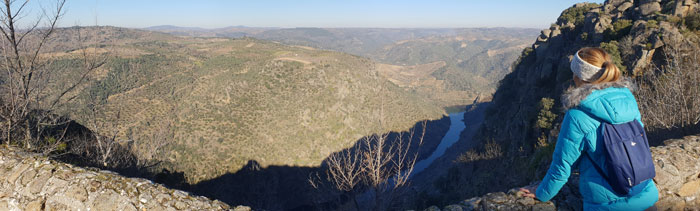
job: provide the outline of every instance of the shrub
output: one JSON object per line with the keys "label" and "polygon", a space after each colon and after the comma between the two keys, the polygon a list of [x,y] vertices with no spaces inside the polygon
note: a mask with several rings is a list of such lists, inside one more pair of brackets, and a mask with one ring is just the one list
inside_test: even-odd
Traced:
{"label": "shrub", "polygon": [[558,19],[558,22],[566,22],[573,23],[577,26],[582,24],[585,18],[585,14],[592,9],[600,6],[599,4],[593,3],[587,3],[580,7],[572,7],[565,10],[562,13]]}
{"label": "shrub", "polygon": [[[700,75],[700,54],[697,50],[698,46],[693,44],[674,45],[672,44],[663,48],[668,65],[660,67],[653,67],[654,69],[647,70],[646,75],[638,79],[639,89],[636,94],[639,100],[639,106],[642,117],[650,134],[650,137],[655,136],[654,140],[659,140],[676,136],[682,136],[700,132],[700,97]],[[682,46],[673,48],[668,46]]]}
{"label": "shrub", "polygon": [[651,50],[653,48],[653,44],[651,43],[646,43],[645,46],[646,51],[647,50]]}
{"label": "shrub", "polygon": [[666,21],[672,24],[672,25],[677,26],[682,22],[682,19],[680,17],[674,16],[667,16]]}
{"label": "shrub", "polygon": [[633,24],[631,20],[625,19],[621,19],[613,23],[613,27],[608,29],[604,32],[604,35],[607,40],[617,40],[624,36],[628,35],[631,29],[632,25]]}
{"label": "shrub", "polygon": [[619,50],[618,42],[613,40],[614,41],[606,42],[602,42],[599,47],[605,50],[611,55],[613,62],[620,70],[623,74],[627,74],[627,67],[623,65],[621,54]]}
{"label": "shrub", "polygon": [[690,15],[686,16],[684,22],[686,27],[691,30],[700,30],[700,14],[696,13],[692,13],[694,14],[688,14]]}
{"label": "shrub", "polygon": [[478,150],[473,148],[462,154],[454,161],[460,163],[465,163],[472,162],[480,160],[486,160],[495,159],[503,155],[503,151],[500,145],[493,140],[489,140],[481,146]]}
{"label": "shrub", "polygon": [[554,105],[554,100],[551,98],[542,98],[538,104],[539,112],[536,123],[535,125],[536,129],[551,129],[553,121],[554,121],[557,116],[557,115],[552,112],[551,110]]}
{"label": "shrub", "polygon": [[659,21],[653,20],[649,20],[646,24],[646,26],[645,24],[646,29],[654,29],[659,27],[658,22]]}

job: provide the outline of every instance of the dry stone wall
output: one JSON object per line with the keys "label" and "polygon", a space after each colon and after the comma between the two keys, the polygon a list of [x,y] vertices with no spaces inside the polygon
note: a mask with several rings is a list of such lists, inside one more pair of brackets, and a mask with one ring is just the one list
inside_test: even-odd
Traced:
{"label": "dry stone wall", "polygon": [[170,189],[145,179],[124,177],[109,171],[102,171],[77,167],[67,164],[54,161],[41,156],[24,153],[18,150],[0,147],[0,210],[143,210],[250,210],[250,208],[241,206],[233,208],[226,204],[217,200],[211,200],[201,196],[194,196],[183,191]]}

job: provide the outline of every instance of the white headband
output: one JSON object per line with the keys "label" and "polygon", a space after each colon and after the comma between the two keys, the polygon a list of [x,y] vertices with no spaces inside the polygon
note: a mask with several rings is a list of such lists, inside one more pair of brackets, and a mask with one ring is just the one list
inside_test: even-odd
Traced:
{"label": "white headband", "polygon": [[603,69],[603,68],[595,66],[585,61],[579,57],[579,54],[580,50],[575,53],[575,56],[571,62],[570,67],[573,73],[581,79],[588,82],[593,79],[593,75],[594,77],[599,71]]}

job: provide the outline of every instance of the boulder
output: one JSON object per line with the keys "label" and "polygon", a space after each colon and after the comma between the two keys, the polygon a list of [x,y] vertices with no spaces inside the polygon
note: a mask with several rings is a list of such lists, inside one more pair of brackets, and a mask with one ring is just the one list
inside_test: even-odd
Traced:
{"label": "boulder", "polygon": [[688,136],[681,139],[674,139],[665,141],[664,146],[651,148],[654,159],[657,176],[655,178],[660,195],[657,203],[657,207],[664,208],[670,208],[673,210],[683,210],[686,208],[696,208],[700,206],[700,137],[696,136]]}
{"label": "boulder", "polygon": [[560,29],[560,26],[558,25],[554,25],[550,27],[549,30],[551,30],[550,38],[552,37],[556,37],[560,35],[562,33]]}
{"label": "boulder", "polygon": [[619,6],[616,11],[620,13],[622,13],[628,10],[628,9],[633,7],[635,5],[631,2],[625,2]]}
{"label": "boulder", "polygon": [[639,49],[637,55],[639,59],[635,62],[632,68],[632,72],[635,76],[636,75],[650,64],[656,49],[643,49],[647,46],[638,46],[637,49]]}
{"label": "boulder", "polygon": [[653,2],[643,3],[639,6],[639,11],[641,16],[648,16],[653,14],[662,10],[660,3],[655,1],[651,1]]}
{"label": "boulder", "polygon": [[548,39],[550,35],[551,31],[552,30],[547,29],[543,29],[545,30],[542,30],[540,35],[538,36],[536,41],[539,42],[546,42]]}
{"label": "boulder", "polygon": [[696,8],[698,4],[697,1],[691,0],[676,0],[674,6],[673,15],[681,17],[685,17],[689,12]]}
{"label": "boulder", "polygon": [[606,3],[606,5],[611,5],[609,6],[617,7],[622,4],[625,3],[629,3],[629,1],[627,0],[608,0]]}

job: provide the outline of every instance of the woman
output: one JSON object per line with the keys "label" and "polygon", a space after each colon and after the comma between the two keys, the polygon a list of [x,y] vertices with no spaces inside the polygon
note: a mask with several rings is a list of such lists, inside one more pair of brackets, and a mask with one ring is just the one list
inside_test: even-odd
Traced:
{"label": "woman", "polygon": [[536,198],[542,201],[547,201],[554,197],[567,181],[574,163],[587,152],[592,159],[580,159],[579,164],[580,179],[579,188],[583,198],[584,210],[644,210],[652,207],[658,199],[658,191],[653,181],[648,180],[633,187],[628,195],[619,195],[614,192],[608,182],[600,175],[591,162],[593,160],[600,166],[605,166],[605,158],[603,152],[602,133],[601,126],[604,121],[614,124],[624,123],[634,120],[641,122],[641,116],[635,99],[630,89],[634,86],[631,82],[621,77],[620,71],[613,63],[609,54],[600,48],[583,48],[576,53],[571,63],[571,69],[574,75],[575,88],[570,89],[564,96],[562,101],[567,111],[562,124],[549,170],[540,184],[521,189],[525,196]]}

